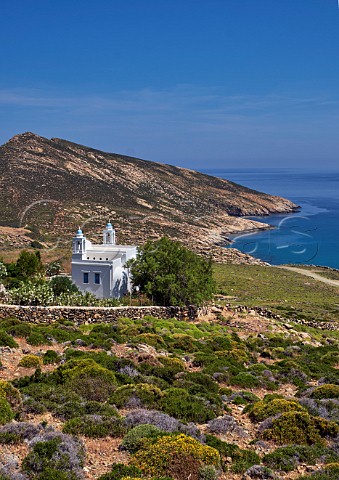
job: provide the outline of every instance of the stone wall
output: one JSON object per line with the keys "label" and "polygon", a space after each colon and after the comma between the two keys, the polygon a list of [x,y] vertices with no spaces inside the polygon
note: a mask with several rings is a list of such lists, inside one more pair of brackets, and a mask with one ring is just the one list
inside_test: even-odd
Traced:
{"label": "stone wall", "polygon": [[62,319],[70,320],[78,325],[86,323],[104,322],[109,323],[123,317],[134,319],[139,319],[148,316],[165,319],[172,318],[176,318],[182,320],[193,320],[208,312],[193,306],[187,307],[162,307],[158,306],[132,307],[128,306],[122,307],[80,307],[58,306],[30,306],[0,305],[0,319],[10,317],[15,317],[22,321],[28,321],[34,323],[52,323]]}

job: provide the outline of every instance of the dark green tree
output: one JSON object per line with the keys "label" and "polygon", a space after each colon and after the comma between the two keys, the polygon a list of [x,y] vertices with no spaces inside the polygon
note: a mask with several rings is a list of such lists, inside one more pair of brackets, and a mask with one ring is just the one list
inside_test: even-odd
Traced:
{"label": "dark green tree", "polygon": [[72,282],[68,277],[64,276],[55,276],[50,280],[49,284],[52,289],[55,296],[59,296],[62,293],[75,293],[79,291],[77,287]]}
{"label": "dark green tree", "polygon": [[215,285],[212,275],[212,264],[211,260],[206,260],[183,246],[179,243],[165,237],[155,241],[148,241],[144,246],[140,248],[136,258],[128,263],[128,266],[131,270],[134,286],[139,288],[141,293],[144,293],[156,303],[162,305],[172,305],[176,306],[193,305],[200,305],[211,299],[214,291]]}
{"label": "dark green tree", "polygon": [[34,252],[30,252],[24,249],[20,254],[18,259],[16,263],[16,266],[19,276],[26,278],[35,276],[43,272],[44,268],[41,259],[40,252],[38,251]]}

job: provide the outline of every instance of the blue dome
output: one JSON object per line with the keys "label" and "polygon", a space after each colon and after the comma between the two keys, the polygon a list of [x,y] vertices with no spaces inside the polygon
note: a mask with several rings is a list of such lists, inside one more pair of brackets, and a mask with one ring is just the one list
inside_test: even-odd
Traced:
{"label": "blue dome", "polygon": [[80,227],[77,232],[77,235],[82,235],[83,232],[82,231]]}
{"label": "blue dome", "polygon": [[112,226],[111,222],[109,222],[106,224],[106,228],[108,229],[113,227]]}

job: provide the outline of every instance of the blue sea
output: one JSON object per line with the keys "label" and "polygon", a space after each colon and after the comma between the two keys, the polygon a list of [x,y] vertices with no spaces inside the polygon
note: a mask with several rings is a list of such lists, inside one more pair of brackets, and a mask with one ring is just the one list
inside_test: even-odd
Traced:
{"label": "blue sea", "polygon": [[230,237],[233,242],[231,246],[256,257],[275,265],[284,264],[309,264],[327,266],[339,269],[339,172],[306,172],[301,170],[279,169],[265,170],[261,169],[245,170],[204,170],[204,172],[218,177],[225,178],[250,188],[290,199],[301,207],[300,211],[293,214],[283,215],[277,214],[265,217],[249,217],[269,224],[275,228],[252,234],[244,234]]}

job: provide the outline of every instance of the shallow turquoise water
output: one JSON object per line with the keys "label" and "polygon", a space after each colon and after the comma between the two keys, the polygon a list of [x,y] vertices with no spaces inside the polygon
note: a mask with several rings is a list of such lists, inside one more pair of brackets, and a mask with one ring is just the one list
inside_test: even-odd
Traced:
{"label": "shallow turquoise water", "polygon": [[230,180],[260,191],[288,198],[302,207],[300,212],[287,215],[275,215],[264,217],[250,217],[273,225],[274,229],[262,232],[231,237],[233,241],[232,246],[263,260],[277,265],[286,263],[323,265],[339,269],[339,172],[310,172],[306,173],[298,170],[254,170],[207,170],[203,172]]}

